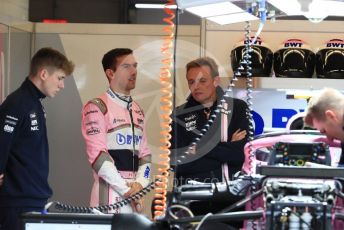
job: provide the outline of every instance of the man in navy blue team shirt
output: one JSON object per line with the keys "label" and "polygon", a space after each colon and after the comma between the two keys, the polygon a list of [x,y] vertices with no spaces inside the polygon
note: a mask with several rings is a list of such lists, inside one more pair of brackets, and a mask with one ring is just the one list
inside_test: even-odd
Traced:
{"label": "man in navy blue team shirt", "polygon": [[[220,87],[220,78],[217,64],[211,57],[203,57],[192,61],[186,65],[186,78],[190,92],[187,102],[176,108],[172,116],[173,120],[171,133],[172,137],[171,141],[172,161],[180,159],[184,159],[184,164],[179,164],[176,168],[176,176],[178,185],[186,184],[190,181],[195,181],[203,183],[210,183],[221,182],[231,180],[234,174],[241,170],[244,160],[244,146],[247,141],[247,135],[249,123],[247,116],[248,108],[245,102],[239,99],[224,95],[225,93]],[[215,213],[237,201],[235,200],[221,201],[212,200],[208,201],[194,202],[190,204],[191,211],[196,215],[204,215],[210,212]],[[204,135],[200,135],[207,126],[209,127],[207,131]],[[219,104],[222,104],[222,110],[217,112]],[[198,139],[197,145],[193,144]],[[212,118],[212,122],[208,121]]]}
{"label": "man in navy blue team shirt", "polygon": [[32,211],[42,211],[48,199],[52,196],[52,191],[48,183],[49,161],[49,152],[47,134],[45,112],[40,100],[46,97],[54,97],[60,90],[64,88],[64,81],[66,76],[71,75],[74,69],[74,64],[70,61],[61,53],[51,48],[42,48],[32,57],[30,68],[30,74],[18,89],[9,95],[0,107],[0,144],[1,148],[0,153],[0,230],[15,230],[19,229],[19,218],[22,213]]}

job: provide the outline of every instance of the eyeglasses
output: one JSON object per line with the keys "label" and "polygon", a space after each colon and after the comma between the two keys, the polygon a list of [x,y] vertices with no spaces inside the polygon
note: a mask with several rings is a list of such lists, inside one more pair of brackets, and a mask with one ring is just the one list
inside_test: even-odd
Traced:
{"label": "eyeglasses", "polygon": [[121,67],[125,69],[127,69],[131,68],[131,67],[136,69],[138,65],[138,63],[133,63],[135,64],[122,64],[118,67]]}

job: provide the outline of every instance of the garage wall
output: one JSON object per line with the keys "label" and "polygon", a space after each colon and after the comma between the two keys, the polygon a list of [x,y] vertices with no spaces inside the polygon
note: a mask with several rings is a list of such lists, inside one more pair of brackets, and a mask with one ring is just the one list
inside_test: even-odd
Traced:
{"label": "garage wall", "polygon": [[29,65],[30,63],[32,40],[32,24],[28,22],[10,26],[0,21],[0,102],[2,102],[7,95],[14,90],[19,87],[23,80],[28,74]]}
{"label": "garage wall", "polygon": [[2,102],[4,98],[5,94],[4,90],[5,78],[5,73],[7,69],[7,68],[4,67],[7,65],[7,59],[8,61],[7,55],[8,49],[7,45],[8,35],[8,26],[4,25],[5,24],[0,24],[0,102]]}
{"label": "garage wall", "polygon": [[9,22],[9,21],[13,22],[22,21],[26,21],[28,20],[29,10],[29,0],[1,0],[0,3],[0,21],[5,21]]}

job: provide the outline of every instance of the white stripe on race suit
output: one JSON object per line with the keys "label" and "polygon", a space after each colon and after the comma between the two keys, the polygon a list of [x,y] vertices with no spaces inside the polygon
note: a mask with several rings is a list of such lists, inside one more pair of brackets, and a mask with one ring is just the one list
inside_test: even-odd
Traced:
{"label": "white stripe on race suit", "polygon": [[102,178],[104,180],[110,185],[112,189],[116,191],[120,194],[123,195],[127,192],[129,191],[129,187],[126,185],[126,181],[123,179],[115,166],[112,162],[106,161],[105,161],[101,167],[98,172],[98,176]]}

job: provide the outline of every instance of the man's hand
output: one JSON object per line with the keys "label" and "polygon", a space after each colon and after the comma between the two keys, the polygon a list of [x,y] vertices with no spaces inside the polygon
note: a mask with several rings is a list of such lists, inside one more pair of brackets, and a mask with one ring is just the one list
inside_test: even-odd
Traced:
{"label": "man's hand", "polygon": [[128,192],[127,192],[123,195],[125,199],[126,198],[127,198],[134,194],[134,188],[131,188],[131,186]]}
{"label": "man's hand", "polygon": [[[127,185],[128,186],[130,187],[130,190],[125,194],[124,195],[125,198],[127,198],[137,193],[143,189],[142,185],[140,183],[136,182],[128,182]],[[143,199],[139,199],[139,200],[132,201],[131,204],[132,208],[134,212],[140,213],[142,212],[144,207],[143,203]]]}
{"label": "man's hand", "polygon": [[134,192],[132,193],[134,194],[138,192],[143,189],[143,186],[138,182],[128,182],[127,185],[132,188]]}
{"label": "man's hand", "polygon": [[140,200],[136,200],[131,203],[132,208],[134,212],[141,213],[142,213],[144,206],[144,200],[142,199],[138,199]]}
{"label": "man's hand", "polygon": [[128,187],[129,185],[130,189],[127,193],[124,194],[125,199],[126,198],[130,196],[133,195],[143,189],[142,185],[140,183],[136,182],[128,182],[127,185]]}
{"label": "man's hand", "polygon": [[239,129],[235,131],[232,136],[231,140],[232,142],[236,141],[240,141],[240,140],[244,139],[247,133],[246,130],[241,130]]}
{"label": "man's hand", "polygon": [[0,185],[1,187],[4,181],[4,174],[1,174],[0,177]]}

